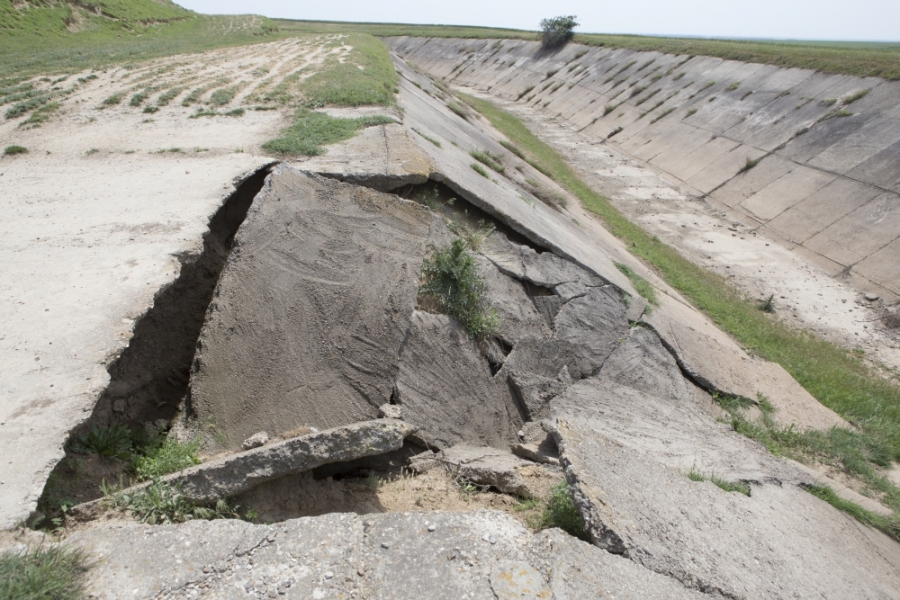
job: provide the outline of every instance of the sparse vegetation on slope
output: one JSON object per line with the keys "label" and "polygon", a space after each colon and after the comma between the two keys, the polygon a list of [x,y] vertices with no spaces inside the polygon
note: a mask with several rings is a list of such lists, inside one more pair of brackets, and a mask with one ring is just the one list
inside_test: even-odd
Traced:
{"label": "sparse vegetation on slope", "polygon": [[[666,282],[688,298],[720,327],[732,335],[750,352],[781,365],[813,396],[859,428],[854,444],[858,451],[846,452],[846,430],[835,430],[818,438],[815,447],[816,457],[827,456],[848,474],[866,481],[865,470],[869,469],[880,478],[867,484],[898,512],[900,501],[893,500],[897,488],[887,483],[877,470],[889,462],[900,460],[900,387],[874,373],[859,357],[807,332],[793,329],[760,310],[757,303],[741,294],[720,275],[694,264],[675,250],[628,220],[604,197],[582,182],[556,151],[533,135],[520,120],[487,101],[460,93],[462,99],[482,114],[517,146],[524,151],[529,161],[580,199],[586,208],[600,217],[612,233],[624,241],[632,253],[652,265]],[[741,432],[750,435],[749,431],[733,424]]]}
{"label": "sparse vegetation on slope", "polygon": [[329,58],[321,69],[304,81],[301,87],[307,108],[315,108],[327,105],[341,106],[390,105],[394,103],[394,95],[397,91],[398,77],[384,43],[370,35],[360,34],[353,34],[332,43],[351,46],[350,54],[340,61],[336,58]]}

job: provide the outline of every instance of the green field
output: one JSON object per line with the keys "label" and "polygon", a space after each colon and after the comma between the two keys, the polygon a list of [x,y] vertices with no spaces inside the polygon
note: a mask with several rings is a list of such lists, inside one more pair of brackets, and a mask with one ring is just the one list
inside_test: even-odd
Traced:
{"label": "green field", "polygon": [[37,74],[70,72],[182,53],[199,52],[222,46],[240,45],[284,37],[271,20],[256,16],[204,16],[186,10],[167,0],[86,0],[53,2],[34,0],[14,4],[9,0],[0,0],[0,88]]}

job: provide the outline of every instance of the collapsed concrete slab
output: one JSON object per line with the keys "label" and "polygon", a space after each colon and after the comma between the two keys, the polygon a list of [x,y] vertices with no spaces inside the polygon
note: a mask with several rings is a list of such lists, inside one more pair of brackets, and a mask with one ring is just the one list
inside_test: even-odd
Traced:
{"label": "collapsed concrete slab", "polygon": [[245,438],[259,431],[280,434],[301,426],[332,427],[376,417],[378,407],[390,400],[402,347],[416,300],[420,270],[431,230],[440,223],[422,206],[389,195],[311,175],[283,165],[272,173],[235,239],[235,249],[222,274],[199,341],[191,381],[187,412],[193,426],[211,434],[210,441],[219,448],[236,449]]}
{"label": "collapsed concrete slab", "polygon": [[192,521],[181,525],[150,528],[135,524],[105,526],[73,534],[67,541],[88,551],[97,563],[87,572],[87,593],[100,600],[120,598],[123,590],[137,600],[153,598],[186,599],[202,595],[214,598],[234,597],[303,599],[343,597],[454,600],[464,598],[538,599],[591,598],[600,593],[621,599],[669,598],[675,600],[699,599],[705,597],[674,580],[552,529],[534,536],[508,515],[497,511],[458,513],[443,512],[369,515],[335,514],[292,520],[274,525],[256,525],[240,521]]}
{"label": "collapsed concrete slab", "polygon": [[447,316],[415,311],[412,317],[409,334],[403,346],[396,385],[396,401],[402,408],[404,419],[420,428],[415,436],[430,447],[446,448],[463,442],[505,448],[516,439],[516,433],[523,423],[523,417],[504,378],[493,378],[489,363],[464,329]]}

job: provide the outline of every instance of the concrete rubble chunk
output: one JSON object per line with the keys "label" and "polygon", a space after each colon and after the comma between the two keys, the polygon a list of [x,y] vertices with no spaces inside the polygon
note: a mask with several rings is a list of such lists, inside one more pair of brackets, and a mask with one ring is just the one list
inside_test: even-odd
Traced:
{"label": "concrete rubble chunk", "polygon": [[532,302],[522,285],[521,282],[501,272],[491,261],[480,255],[475,255],[479,273],[485,281],[486,287],[485,299],[497,312],[500,319],[498,335],[510,344],[514,344],[527,337],[547,338],[553,332],[545,319]]}
{"label": "concrete rubble chunk", "polygon": [[505,448],[516,439],[515,434],[521,426],[523,419],[505,379],[492,377],[490,366],[466,331],[448,316],[416,311],[412,317],[408,338],[403,346],[396,386],[396,401],[403,411],[404,419],[420,428],[415,437],[430,447],[446,448],[463,442]]}
{"label": "concrete rubble chunk", "polygon": [[402,419],[402,409],[400,406],[389,404],[385,404],[378,408],[378,414],[379,418]]}
{"label": "concrete rubble chunk", "polygon": [[304,472],[325,464],[347,461],[397,450],[414,430],[408,423],[390,419],[379,419],[331,429],[289,439],[250,450],[225,456],[162,478],[164,482],[179,485],[184,496],[193,501],[206,503],[235,496],[259,485],[286,475]]}
{"label": "concrete rubble chunk", "polygon": [[190,387],[188,411],[197,427],[214,422],[217,435],[210,441],[224,449],[236,449],[250,434],[264,430],[275,436],[300,427],[331,428],[377,417],[377,408],[390,400],[398,368],[400,349],[406,337],[417,294],[421,265],[432,230],[443,225],[424,207],[398,197],[304,173],[283,164],[273,171],[235,238],[235,248],[221,276],[199,340]]}
{"label": "concrete rubble chunk", "polygon": [[590,376],[600,367],[626,334],[629,326],[625,317],[625,304],[617,292],[611,288],[589,288],[585,295],[564,304],[555,320],[555,330],[550,340],[526,339],[515,346],[504,366],[507,373],[530,374],[538,375],[548,379],[556,378],[561,369],[565,368],[574,380]]}
{"label": "concrete rubble chunk", "polygon": [[269,438],[268,434],[265,432],[260,432],[248,438],[243,442],[241,446],[242,450],[248,450],[259,447],[264,445],[268,442]]}
{"label": "concrete rubble chunk", "polygon": [[549,412],[549,404],[552,399],[564,391],[571,382],[565,382],[528,372],[509,371],[509,383],[527,410],[528,420],[535,421],[545,418]]}
{"label": "concrete rubble chunk", "polygon": [[535,495],[518,472],[518,468],[529,466],[531,463],[510,453],[509,451],[486,447],[478,447],[465,444],[460,444],[444,450],[432,457],[438,464],[450,469],[453,474],[479,485],[489,486],[501,492],[526,497]]}

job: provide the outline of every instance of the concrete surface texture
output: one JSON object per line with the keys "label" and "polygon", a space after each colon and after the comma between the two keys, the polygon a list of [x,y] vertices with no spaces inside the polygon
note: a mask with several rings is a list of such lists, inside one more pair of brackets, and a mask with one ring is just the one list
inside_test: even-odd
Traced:
{"label": "concrete surface texture", "polygon": [[130,598],[338,598],[495,598],[524,600],[608,597],[628,599],[658,598],[685,599],[705,597],[673,580],[555,530],[534,535],[509,516],[497,511],[462,513],[400,513],[381,515],[332,514],[271,525],[255,525],[239,521],[191,522],[179,526],[149,527],[129,523],[113,524],[71,536],[69,542],[89,550],[99,563],[88,574],[88,593],[99,599],[120,598],[124,589]]}
{"label": "concrete surface texture", "polygon": [[900,83],[871,78],[859,78],[715,59],[572,45],[553,53],[541,52],[535,43],[510,40],[432,40],[397,37],[390,42],[399,55],[429,75],[485,95],[523,118],[545,139],[558,146],[596,189],[610,196],[626,213],[680,248],[687,248],[693,259],[734,278],[754,298],[775,293],[787,318],[829,335],[845,345],[858,346],[893,366],[900,365],[900,338],[875,326],[880,305],[840,306],[869,292],[888,305],[900,300],[897,218],[900,213],[900,163],[894,150],[900,142]]}

